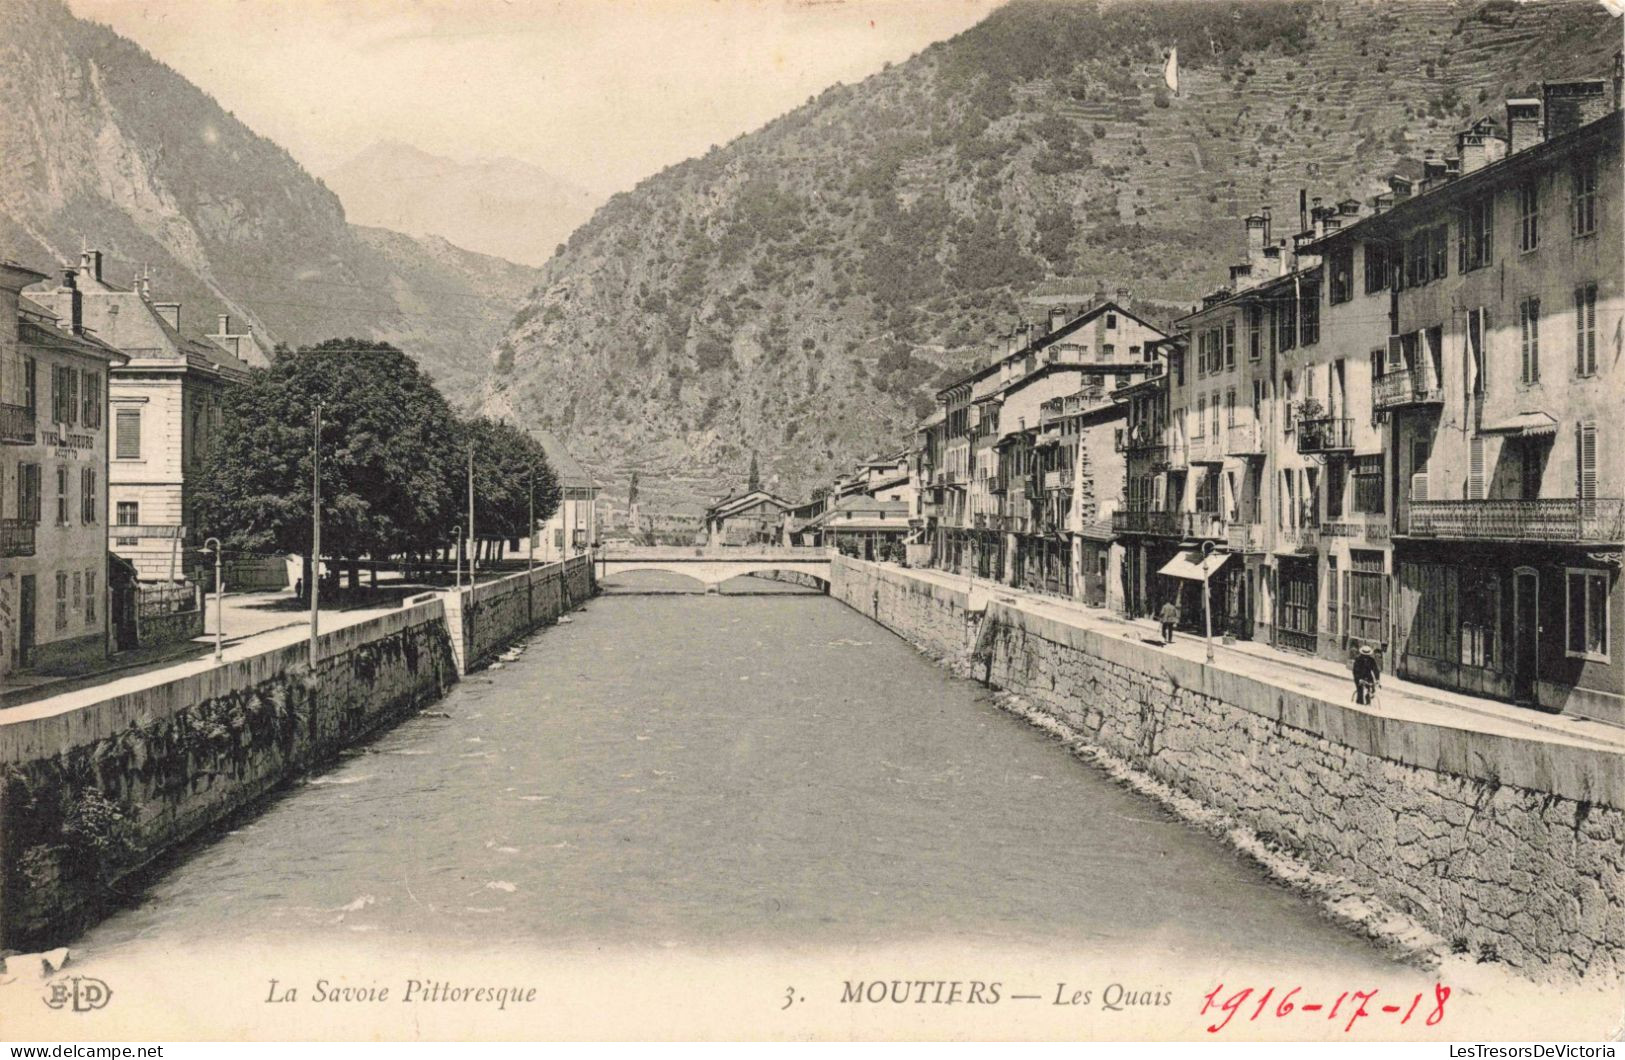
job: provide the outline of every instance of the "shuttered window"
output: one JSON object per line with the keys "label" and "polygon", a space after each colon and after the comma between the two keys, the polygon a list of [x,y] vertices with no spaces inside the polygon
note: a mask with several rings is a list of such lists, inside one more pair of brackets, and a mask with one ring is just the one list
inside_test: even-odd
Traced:
{"label": "shuttered window", "polygon": [[1591,423],[1581,423],[1576,427],[1577,487],[1577,496],[1583,501],[1594,501],[1596,497],[1596,425]]}
{"label": "shuttered window", "polygon": [[115,459],[141,459],[141,412],[136,409],[120,409],[116,414],[115,434]]}
{"label": "shuttered window", "polygon": [[1530,297],[1520,301],[1520,322],[1522,361],[1522,381],[1526,384],[1538,383],[1540,377],[1539,354],[1539,330],[1540,298]]}
{"label": "shuttered window", "polygon": [[1569,656],[1607,662],[1609,656],[1609,573],[1599,570],[1569,569],[1566,573],[1566,610],[1567,616],[1566,647]]}
{"label": "shuttered window", "polygon": [[97,516],[98,501],[97,494],[97,470],[90,468],[81,469],[81,522],[87,525],[93,525],[98,521]]}
{"label": "shuttered window", "polygon": [[1485,465],[1484,440],[1482,436],[1475,436],[1470,440],[1469,469],[1467,491],[1469,500],[1483,500],[1485,492]]}
{"label": "shuttered window", "polygon": [[1590,376],[1596,373],[1596,309],[1597,285],[1592,283],[1576,288],[1575,293],[1576,342],[1576,373],[1581,376]]}

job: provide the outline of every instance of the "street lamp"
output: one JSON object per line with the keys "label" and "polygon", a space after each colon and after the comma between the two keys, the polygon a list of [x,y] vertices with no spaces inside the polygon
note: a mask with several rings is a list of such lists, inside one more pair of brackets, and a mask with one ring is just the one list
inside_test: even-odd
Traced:
{"label": "street lamp", "polygon": [[528,499],[529,509],[527,535],[527,573],[533,573],[534,563],[535,526],[534,511],[534,488],[535,468],[532,464],[529,475]]}
{"label": "street lamp", "polygon": [[211,537],[205,541],[204,553],[213,552],[215,565],[216,629],[214,658],[218,665],[222,660],[223,612],[222,549],[219,538]]}
{"label": "street lamp", "polygon": [[455,586],[459,591],[461,588],[461,554],[463,546],[462,527],[459,523],[454,529],[454,544]]}

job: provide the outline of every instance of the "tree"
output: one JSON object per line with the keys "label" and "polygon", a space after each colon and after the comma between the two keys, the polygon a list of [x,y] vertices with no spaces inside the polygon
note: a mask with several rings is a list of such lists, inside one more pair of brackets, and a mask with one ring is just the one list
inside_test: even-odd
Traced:
{"label": "tree", "polygon": [[318,403],[322,404],[321,457],[322,555],[352,559],[428,549],[449,539],[456,508],[450,485],[456,424],[446,401],[412,359],[390,344],[351,339],[337,339],[279,354],[273,364],[227,394],[223,426],[206,458],[195,511],[203,534],[219,537],[228,550],[301,553],[306,557],[305,585],[310,585],[313,416]]}
{"label": "tree", "polygon": [[478,415],[458,424],[457,460],[452,470],[452,490],[459,499],[462,522],[466,520],[469,446],[473,446],[473,474],[475,530],[479,540],[493,546],[495,542],[529,536],[535,532],[530,520],[532,498],[537,522],[546,521],[558,508],[562,492],[541,444],[519,427]]}
{"label": "tree", "polygon": [[751,454],[748,476],[748,490],[753,491],[761,490],[760,478],[757,457],[754,449]]}

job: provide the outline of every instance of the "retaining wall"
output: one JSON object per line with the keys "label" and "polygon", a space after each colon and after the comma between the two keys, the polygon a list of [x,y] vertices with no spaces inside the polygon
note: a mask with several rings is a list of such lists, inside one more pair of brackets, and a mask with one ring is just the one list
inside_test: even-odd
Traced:
{"label": "retaining wall", "polygon": [[322,635],[314,674],[308,664],[308,644],[300,643],[208,667],[151,687],[53,713],[14,711],[0,725],[0,949],[57,944],[105,912],[107,897],[120,880],[301,773],[441,696],[459,675],[457,651],[468,650],[476,660],[580,603],[592,593],[591,565],[584,557],[457,593],[439,594],[388,614]]}
{"label": "retaining wall", "polygon": [[[1620,755],[1554,740],[1512,738],[1383,716],[1288,689],[1261,677],[1171,655],[1133,639],[1089,629],[994,600],[985,603],[988,679],[1098,746],[1281,846],[1307,864],[1352,881],[1456,943],[1532,974],[1619,975],[1625,968],[1625,765]],[[977,639],[980,601],[894,568],[841,558],[835,561],[831,594],[937,656],[965,661]]]}

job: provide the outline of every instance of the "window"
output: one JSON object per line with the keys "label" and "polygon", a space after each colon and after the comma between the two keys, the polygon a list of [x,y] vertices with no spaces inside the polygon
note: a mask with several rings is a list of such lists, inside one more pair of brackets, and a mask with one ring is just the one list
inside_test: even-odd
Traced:
{"label": "window", "polygon": [[1350,570],[1347,576],[1346,606],[1348,613],[1345,631],[1348,637],[1363,641],[1381,642],[1387,640],[1387,580],[1383,574],[1383,553],[1379,551],[1350,550]]}
{"label": "window", "polygon": [[1334,252],[1330,257],[1329,301],[1333,304],[1342,304],[1352,299],[1352,271],[1353,249],[1349,247]]}
{"label": "window", "polygon": [[1429,260],[1429,280],[1435,280],[1446,278],[1448,271],[1448,226],[1440,224],[1431,229]]}
{"label": "window", "polygon": [[81,470],[81,522],[87,525],[94,525],[97,521],[97,473],[95,469],[86,468]]}
{"label": "window", "polygon": [[32,415],[37,409],[37,363],[34,357],[25,357],[23,364],[24,405]]}
{"label": "window", "polygon": [[72,589],[71,598],[71,610],[75,612],[81,611],[83,607],[83,584],[82,571],[73,571],[71,585]]}
{"label": "window", "polygon": [[1257,361],[1261,357],[1263,345],[1263,308],[1258,305],[1250,305],[1247,310],[1248,318],[1248,352],[1249,360]]}
{"label": "window", "polygon": [[1608,643],[1610,614],[1608,594],[1609,576],[1606,571],[1569,569],[1566,573],[1567,656],[1605,662],[1609,659]]}
{"label": "window", "polygon": [[1529,180],[1518,186],[1516,193],[1516,199],[1519,215],[1520,250],[1526,252],[1534,250],[1539,246],[1539,218],[1538,185],[1535,180]]}
{"label": "window", "polygon": [[1575,289],[1576,344],[1576,373],[1581,376],[1590,376],[1596,373],[1596,311],[1597,285],[1593,282]]}
{"label": "window", "polygon": [[131,501],[119,501],[116,506],[116,526],[134,526],[140,523],[139,509],[139,503]]}
{"label": "window", "polygon": [[1206,414],[1206,395],[1198,395],[1195,420],[1192,432],[1192,438],[1202,438]]}
{"label": "window", "polygon": [[1460,246],[1461,256],[1460,271],[1467,271],[1487,266],[1492,263],[1493,199],[1486,195],[1469,203],[1464,211]]}
{"label": "window", "polygon": [[1538,327],[1540,308],[1540,301],[1538,297],[1527,297],[1520,302],[1520,324],[1522,359],[1521,364],[1522,370],[1521,379],[1524,384],[1533,384],[1539,382],[1539,342]]}
{"label": "window", "polygon": [[1276,339],[1276,349],[1281,350],[1289,350],[1297,346],[1297,325],[1296,300],[1289,296],[1280,300],[1275,307]]}
{"label": "window", "polygon": [[57,471],[57,492],[56,499],[57,503],[56,522],[57,526],[67,526],[69,522],[69,477],[67,468],[58,466]]}
{"label": "window", "polygon": [[1429,230],[1423,229],[1413,234],[1408,241],[1405,265],[1405,278],[1404,283],[1406,287],[1416,287],[1425,284],[1429,278],[1429,259],[1431,239]]}
{"label": "window", "polygon": [[17,492],[17,506],[18,516],[22,521],[38,525],[42,517],[42,490],[39,464],[25,463],[18,466]]}
{"label": "window", "polygon": [[1306,286],[1302,289],[1300,313],[1302,322],[1301,331],[1301,343],[1306,346],[1316,344],[1319,338],[1319,286]]}
{"label": "window", "polygon": [[67,626],[68,584],[68,574],[64,571],[57,571],[55,578],[55,628],[59,631],[65,630]]}
{"label": "window", "polygon": [[1333,460],[1326,465],[1326,515],[1328,519],[1341,519],[1343,515],[1345,485],[1347,474],[1347,465],[1341,461]]}
{"label": "window", "polygon": [[1212,515],[1217,514],[1219,509],[1220,480],[1215,468],[1210,467],[1205,469],[1197,485],[1194,496],[1194,511]]}
{"label": "window", "polygon": [[80,393],[81,397],[80,422],[88,428],[97,428],[101,426],[101,377],[97,372],[88,370],[81,373]]}
{"label": "window", "polygon": [[1365,247],[1364,258],[1365,292],[1370,295],[1390,288],[1389,254],[1386,247],[1379,243],[1367,243]]}
{"label": "window", "polygon": [[1219,395],[1216,391],[1212,396],[1211,411],[1211,420],[1212,436],[1216,443],[1219,440],[1221,428]]}
{"label": "window", "polygon": [[1385,506],[1385,494],[1383,478],[1382,455],[1355,457],[1353,472],[1353,511],[1371,514],[1383,514]]}
{"label": "window", "polygon": [[1577,237],[1593,234],[1596,230],[1596,198],[1598,182],[1598,163],[1596,157],[1576,161],[1573,171],[1573,191],[1572,210],[1573,234]]}
{"label": "window", "polygon": [[94,569],[87,569],[84,575],[85,593],[85,617],[87,627],[96,625],[97,607],[97,576]]}
{"label": "window", "polygon": [[1106,315],[1106,325],[1107,329],[1116,329],[1118,325],[1117,314],[1109,311]]}
{"label": "window", "polygon": [[141,413],[139,409],[118,409],[115,418],[115,459],[128,460],[138,460],[141,456]]}
{"label": "window", "polygon": [[[1595,501],[1596,496],[1596,425],[1592,423],[1578,423],[1576,429],[1577,497],[1583,502]],[[1590,506],[1582,503],[1582,516],[1593,514],[1587,510]]]}
{"label": "window", "polygon": [[1283,382],[1282,389],[1284,397],[1283,408],[1283,427],[1285,431],[1292,431],[1294,426],[1294,405],[1296,398],[1295,382],[1291,370],[1283,373]]}
{"label": "window", "polygon": [[1327,569],[1327,614],[1328,618],[1327,631],[1332,637],[1337,637],[1340,628],[1339,573],[1336,555],[1328,555],[1326,559]]}
{"label": "window", "polygon": [[1226,426],[1232,428],[1236,426],[1236,392],[1233,387],[1227,390],[1225,399],[1226,419]]}
{"label": "window", "polygon": [[1234,369],[1236,362],[1236,328],[1235,323],[1233,319],[1225,323],[1223,330],[1223,345],[1224,365],[1226,369]]}

